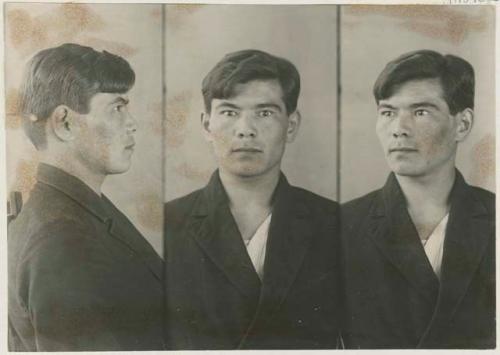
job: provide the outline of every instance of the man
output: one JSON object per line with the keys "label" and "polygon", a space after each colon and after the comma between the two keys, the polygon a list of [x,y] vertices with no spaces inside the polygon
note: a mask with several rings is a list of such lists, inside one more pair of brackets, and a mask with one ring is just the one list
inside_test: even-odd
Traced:
{"label": "man", "polygon": [[101,192],[101,187],[107,175],[123,173],[129,169],[134,148],[134,134],[137,128],[135,120],[128,111],[128,92],[135,82],[135,74],[127,61],[118,56],[75,44],[65,44],[58,47],[43,50],[34,56],[28,64],[21,100],[25,131],[39,152],[42,163],[38,166],[37,180],[28,200],[15,220],[9,223],[8,238],[9,309],[9,349],[15,351],[163,350],[162,306],[163,302],[162,260],[132,224]]}
{"label": "man", "polygon": [[342,212],[346,322],[343,338],[347,348],[495,348],[495,198],[492,193],[467,184],[454,165],[458,144],[466,138],[473,126],[474,90],[474,74],[472,66],[461,58],[451,55],[444,55],[428,50],[421,50],[402,55],[388,64],[376,80],[374,94],[378,109],[376,130],[389,166],[392,172],[383,188],[346,204]]}
{"label": "man", "polygon": [[294,140],[300,125],[300,114],[296,109],[300,86],[299,74],[292,63],[259,50],[244,50],[226,55],[206,76],[202,85],[205,109],[201,116],[203,131],[215,154],[219,169],[215,171],[206,187],[166,204],[167,302],[167,344],[175,349],[294,349],[335,348],[337,339],[337,279],[338,275],[337,240],[338,213],[336,203],[289,184],[279,168],[286,144]]}

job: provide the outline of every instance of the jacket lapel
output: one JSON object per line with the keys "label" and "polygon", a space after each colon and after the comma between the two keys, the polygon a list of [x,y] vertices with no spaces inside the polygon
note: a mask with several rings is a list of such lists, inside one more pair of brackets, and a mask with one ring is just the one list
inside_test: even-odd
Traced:
{"label": "jacket lapel", "polygon": [[221,182],[217,170],[196,202],[191,217],[188,229],[200,247],[210,259],[224,274],[235,287],[245,296],[255,300],[259,298],[260,290],[260,281],[247,252],[238,228],[229,208],[227,196]]}
{"label": "jacket lapel", "polygon": [[441,281],[441,289],[435,316],[435,324],[447,325],[451,320],[465,294],[489,243],[489,238],[494,232],[493,218],[489,214],[485,205],[472,194],[471,187],[466,184],[461,174],[457,171],[456,179],[451,196],[451,207],[444,245]]}
{"label": "jacket lapel", "polygon": [[292,188],[282,173],[274,196],[273,213],[270,226],[266,254],[262,294],[259,310],[259,316],[266,317],[275,311],[284,300],[294,281],[307,252],[311,237],[315,230],[306,205],[296,198]]}
{"label": "jacket lapel", "polygon": [[106,222],[110,235],[125,245],[144,263],[157,279],[161,281],[163,278],[163,262],[161,258],[130,221],[103,195],[103,201],[110,217]]}
{"label": "jacket lapel", "polygon": [[430,306],[435,306],[439,288],[439,281],[434,273],[419,239],[418,234],[407,211],[405,198],[393,173],[388,179],[386,184],[376,200],[370,212],[370,235],[380,251],[404,276],[410,285],[427,300]]}
{"label": "jacket lapel", "polygon": [[109,234],[122,243],[136,255],[151,271],[158,280],[162,280],[163,264],[161,259],[151,246],[143,237],[131,222],[115,207],[111,201],[104,196],[100,197],[93,191],[82,181],[75,177],[61,170],[50,165],[41,163],[38,168],[37,180],[42,183],[49,185],[59,190],[64,193],[91,213],[102,223],[107,225]]}

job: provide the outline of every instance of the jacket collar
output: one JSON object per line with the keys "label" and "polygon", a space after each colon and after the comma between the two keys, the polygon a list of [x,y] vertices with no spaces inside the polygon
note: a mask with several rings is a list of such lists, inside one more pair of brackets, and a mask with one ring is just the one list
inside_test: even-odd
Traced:
{"label": "jacket collar", "polygon": [[491,222],[493,218],[485,205],[474,193],[472,187],[467,184],[460,172],[456,169],[455,180],[449,198],[451,204],[445,238],[442,265],[441,284],[437,279],[428,261],[412,221],[407,211],[405,198],[394,174],[390,174],[385,185],[379,193],[376,198],[370,212],[371,225],[370,234],[379,249],[404,275],[410,284],[429,301],[435,309],[432,323],[448,324],[457,309],[484,254],[489,242],[489,237],[494,229]]}
{"label": "jacket collar", "polygon": [[[192,213],[193,217],[201,217],[210,215],[213,210],[229,204],[229,199],[221,180],[220,179],[219,171],[217,170],[212,174],[208,183],[202,191],[202,199],[195,206]],[[280,175],[279,180],[272,197],[273,211],[273,215],[276,206],[290,201],[293,194],[292,187],[289,183],[285,175],[281,172]],[[308,208],[299,203],[296,210],[301,214],[308,214]]]}
{"label": "jacket collar", "polygon": [[193,217],[202,217],[210,215],[213,210],[229,203],[229,199],[220,179],[219,172],[217,169],[212,175],[208,183],[202,191],[202,200],[199,200],[192,212]]}
{"label": "jacket collar", "polygon": [[[452,319],[469,287],[488,246],[493,247],[490,242],[495,232],[494,221],[495,217],[494,212],[490,211],[484,203],[474,192],[473,188],[466,183],[463,177],[457,170],[456,179],[450,197],[451,206],[444,245],[441,280],[441,287],[432,325],[434,329],[444,328],[451,323]],[[433,334],[430,326],[426,334]]]}
{"label": "jacket collar", "polygon": [[270,224],[264,271],[264,275],[261,304],[258,315],[260,319],[267,317],[277,310],[286,297],[299,271],[314,235],[317,232],[307,202],[303,200],[297,190],[290,185],[282,173],[273,197],[273,216]]}
{"label": "jacket collar", "polygon": [[109,234],[127,247],[130,251],[134,253],[137,258],[146,265],[156,278],[161,281],[163,276],[163,262],[156,252],[153,248],[125,215],[120,211],[116,207],[107,197],[103,195],[103,204],[111,217],[107,222]]}
{"label": "jacket collar", "polygon": [[395,176],[392,172],[378,195],[370,212],[370,235],[382,254],[400,271],[417,292],[421,294],[428,302],[431,307],[435,306],[439,288],[439,282],[428,260],[419,238],[418,233],[408,213],[405,197]]}
{"label": "jacket collar", "polygon": [[209,182],[200,195],[193,208],[188,226],[190,232],[200,247],[212,261],[226,276],[230,281],[243,295],[256,303],[260,293],[260,279],[255,271],[229,207],[229,200],[219,176],[217,169],[212,175]]}
{"label": "jacket collar", "polygon": [[161,260],[154,250],[135,227],[114,205],[106,196],[99,196],[88,186],[84,182],[72,175],[58,168],[41,162],[38,167],[37,178],[39,182],[50,186],[62,192],[96,217],[103,223],[107,225],[109,234],[130,249],[149,268],[156,278],[160,280],[162,276],[162,264]]}
{"label": "jacket collar", "polygon": [[37,176],[37,181],[50,186],[64,193],[70,198],[93,214],[96,217],[103,222],[106,222],[109,218],[108,214],[105,209],[101,197],[97,194],[87,185],[83,181],[72,175],[56,167],[41,162],[38,167]]}
{"label": "jacket collar", "polygon": [[273,194],[272,218],[269,230],[264,271],[264,278],[262,285],[249,257],[235,221],[230,211],[228,197],[220,179],[218,171],[215,171],[193,208],[191,215],[191,223],[189,227],[196,241],[204,251],[221,270],[241,293],[254,301],[260,300],[266,304],[266,310],[270,311],[279,305],[284,298],[299,269],[306,252],[313,226],[305,223],[309,210],[295,195],[294,190],[288,182],[285,176],[281,174],[278,184]]}

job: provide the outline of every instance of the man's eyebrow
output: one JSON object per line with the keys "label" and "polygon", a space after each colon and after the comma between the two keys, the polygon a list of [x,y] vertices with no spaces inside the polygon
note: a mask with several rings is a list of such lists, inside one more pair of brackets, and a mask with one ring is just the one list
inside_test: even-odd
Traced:
{"label": "man's eyebrow", "polygon": [[280,106],[277,104],[270,102],[268,103],[261,103],[256,105],[255,107],[258,108],[273,108],[281,112],[282,110],[281,106]]}
{"label": "man's eyebrow", "polygon": [[[409,107],[413,109],[419,107],[424,107],[433,108],[439,110],[439,106],[431,102],[425,101],[421,102],[418,102],[410,104]],[[384,108],[396,110],[397,108],[389,104],[385,103],[382,103],[378,105],[378,109]]]}
{"label": "man's eyebrow", "polygon": [[214,106],[217,108],[228,108],[239,109],[240,107],[232,103],[226,101],[222,101],[222,102]]}
{"label": "man's eyebrow", "polygon": [[129,103],[129,99],[124,98],[120,96],[121,97],[117,97],[112,101],[111,101],[110,105],[113,105],[119,103],[126,105]]}
{"label": "man's eyebrow", "polygon": [[410,106],[411,108],[424,107],[435,108],[433,109],[439,110],[439,107],[435,104],[431,102],[425,101],[421,102],[419,102],[411,104]]}
{"label": "man's eyebrow", "polygon": [[385,103],[382,103],[378,105],[378,109],[382,108],[393,109],[395,110],[397,108],[389,104]]}

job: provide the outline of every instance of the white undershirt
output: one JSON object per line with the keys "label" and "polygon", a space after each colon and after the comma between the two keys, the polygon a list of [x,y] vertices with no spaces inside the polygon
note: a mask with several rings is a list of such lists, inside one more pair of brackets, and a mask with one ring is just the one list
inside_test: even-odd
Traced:
{"label": "white undershirt", "polygon": [[440,279],[441,269],[443,254],[443,250],[446,228],[448,220],[449,214],[446,215],[439,223],[435,228],[427,240],[422,240],[425,252],[430,263],[439,280]]}
{"label": "white undershirt", "polygon": [[269,228],[270,223],[272,214],[268,214],[270,215],[264,220],[250,240],[246,241],[245,242],[247,249],[249,255],[253,265],[258,275],[261,280],[263,279],[264,265],[266,250]]}

